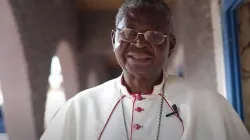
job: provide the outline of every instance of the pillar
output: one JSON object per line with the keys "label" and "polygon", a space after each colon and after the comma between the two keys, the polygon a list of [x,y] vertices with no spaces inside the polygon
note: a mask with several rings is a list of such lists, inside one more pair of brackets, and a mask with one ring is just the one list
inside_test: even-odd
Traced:
{"label": "pillar", "polygon": [[31,90],[28,73],[27,67],[27,63],[25,59],[24,52],[20,39],[20,36],[16,25],[14,19],[8,0],[0,0],[0,15],[1,19],[0,26],[0,76],[4,101],[4,115],[6,127],[6,130],[10,140],[36,140],[36,130],[35,123],[33,115]]}
{"label": "pillar", "polygon": [[76,62],[72,48],[67,42],[63,41],[61,41],[60,43],[59,41],[58,49],[56,54],[59,58],[62,70],[63,80],[63,85],[66,97],[66,99],[70,99],[72,97],[80,91],[79,85],[79,81],[78,70],[76,64]]}

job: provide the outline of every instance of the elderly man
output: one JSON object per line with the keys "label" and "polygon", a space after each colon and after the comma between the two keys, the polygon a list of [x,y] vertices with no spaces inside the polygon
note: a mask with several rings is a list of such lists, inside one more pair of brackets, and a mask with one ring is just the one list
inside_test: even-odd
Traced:
{"label": "elderly man", "polygon": [[234,110],[223,97],[218,94],[203,90],[194,89],[185,81],[173,76],[165,76],[163,67],[164,63],[170,55],[174,48],[175,44],[173,40],[171,20],[172,16],[168,6],[161,0],[129,0],[124,2],[119,11],[116,18],[116,28],[112,33],[112,42],[115,55],[123,71],[122,75],[116,79],[107,82],[99,86],[84,91],[78,94],[67,102],[59,111],[40,140],[250,140],[249,135],[243,124]]}

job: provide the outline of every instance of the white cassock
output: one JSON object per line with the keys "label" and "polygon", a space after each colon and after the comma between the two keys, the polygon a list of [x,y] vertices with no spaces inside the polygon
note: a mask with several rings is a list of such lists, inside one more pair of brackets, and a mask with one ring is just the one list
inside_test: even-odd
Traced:
{"label": "white cassock", "polygon": [[[224,97],[219,94],[191,88],[185,80],[173,76],[169,76],[164,79],[161,84],[155,86],[151,95],[138,94],[134,95],[129,94],[126,88],[122,83],[122,75],[118,78],[107,82],[99,86],[81,92],[71,99],[60,109],[43,135],[40,140],[158,140],[173,140],[250,140],[249,135],[244,125],[234,110]],[[178,108],[179,117],[177,113],[166,117],[166,115],[174,111],[173,106],[175,103]]]}

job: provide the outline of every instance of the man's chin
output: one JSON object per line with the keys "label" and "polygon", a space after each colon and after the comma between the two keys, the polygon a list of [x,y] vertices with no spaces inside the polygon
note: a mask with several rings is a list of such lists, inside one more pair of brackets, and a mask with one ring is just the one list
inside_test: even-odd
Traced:
{"label": "man's chin", "polygon": [[131,68],[129,69],[130,73],[131,73],[136,76],[141,76],[139,77],[143,76],[141,77],[148,76],[150,74],[152,74],[153,70],[151,70],[147,68]]}

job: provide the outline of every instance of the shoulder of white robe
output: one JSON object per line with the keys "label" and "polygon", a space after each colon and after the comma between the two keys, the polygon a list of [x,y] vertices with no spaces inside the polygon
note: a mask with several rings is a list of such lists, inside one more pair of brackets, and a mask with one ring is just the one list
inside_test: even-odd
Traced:
{"label": "shoulder of white robe", "polygon": [[76,95],[74,98],[77,100],[80,98],[96,97],[97,96],[101,95],[104,91],[107,92],[112,92],[116,90],[117,90],[117,86],[116,83],[119,78],[115,78],[117,79],[113,79],[106,82],[97,86],[95,86],[95,87],[84,90]]}
{"label": "shoulder of white robe", "polygon": [[230,140],[237,140],[235,139],[244,140],[250,140],[250,137],[248,132],[245,126],[237,113],[233,108],[231,104],[220,94],[215,94],[215,97],[218,101],[220,109],[221,112],[222,110],[225,118],[225,127],[226,127],[228,132],[227,132],[229,139]]}
{"label": "shoulder of white robe", "polygon": [[71,140],[75,139],[75,135],[73,135],[76,131],[75,124],[78,117],[76,110],[77,104],[81,103],[82,104],[87,103],[88,100],[92,98],[102,98],[102,96],[114,96],[111,94],[102,94],[103,92],[112,93],[113,93],[112,90],[116,90],[116,88],[115,79],[104,83],[100,85],[83,91],[77,94],[66,102],[59,110],[56,114],[46,130],[40,140]]}

